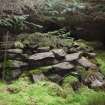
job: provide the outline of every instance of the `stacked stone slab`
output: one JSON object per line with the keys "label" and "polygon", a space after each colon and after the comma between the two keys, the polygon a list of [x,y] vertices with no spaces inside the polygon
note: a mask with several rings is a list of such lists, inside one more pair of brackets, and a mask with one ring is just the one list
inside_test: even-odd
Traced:
{"label": "stacked stone slab", "polygon": [[[40,47],[36,45],[33,45],[38,47],[35,47],[29,46],[29,48],[20,48],[22,49],[16,48],[8,49],[7,52],[7,61],[5,69],[6,73],[9,69],[11,73],[10,75],[11,79],[5,79],[8,80],[12,80],[17,78],[22,74],[27,71],[31,77],[34,82],[45,79],[48,79],[54,82],[56,82],[58,83],[62,81],[65,76],[69,75],[73,75],[75,74],[77,78],[85,84],[94,88],[95,87],[100,87],[104,85],[105,84],[104,77],[100,72],[98,65],[97,67],[97,62],[95,63],[91,62],[94,60],[95,62],[95,58],[96,54],[91,50],[79,49],[77,48],[81,46],[72,46],[65,51],[63,48],[56,49],[52,49],[49,47]],[[82,75],[78,72],[83,69],[78,68],[78,67],[82,67],[87,72],[89,72],[89,75],[84,77],[82,77]],[[3,51],[1,54],[0,61],[3,62],[3,53],[4,55]],[[40,71],[37,73],[29,73],[33,70],[35,72],[37,71],[35,70],[40,70],[41,68],[41,73]],[[0,65],[1,71],[2,71],[3,67],[3,63],[0,63]],[[74,53],[73,50],[70,49],[74,49]],[[42,69],[44,68],[45,70]],[[2,74],[2,72],[1,73],[0,74]]]}
{"label": "stacked stone slab", "polygon": [[[36,73],[31,74],[32,79],[35,83],[38,80],[42,80],[46,78],[50,79],[52,81],[57,82],[57,83],[62,81],[64,77],[70,74],[74,74],[73,73],[77,74],[77,78],[79,78],[79,74],[81,76],[81,81],[82,79],[83,83],[92,87],[99,87],[103,85],[104,85],[104,76],[99,72],[99,68],[96,63],[94,63],[91,61],[96,59],[95,58],[96,54],[90,51],[88,53],[87,51],[78,49],[74,48],[74,46],[70,48],[69,49],[69,53],[63,49],[51,49],[48,47],[40,47],[36,46],[38,47],[31,47],[26,50],[26,48],[18,49],[20,48],[8,49],[7,52],[7,62],[9,62],[6,68],[4,68],[11,71],[11,79],[15,79],[20,76],[20,75],[26,71],[30,72],[29,71],[38,69],[42,67],[46,67],[46,70],[41,72],[42,73],[34,74]],[[80,69],[78,69],[78,66],[83,67],[85,71],[91,71],[93,74],[88,77],[86,77],[82,78],[82,76],[78,73]],[[0,63],[1,72],[3,69],[3,64],[4,63]],[[75,50],[75,52],[70,51],[73,47]],[[3,57],[0,58],[2,58],[1,61],[3,62]],[[3,53],[2,54],[3,56]]]}

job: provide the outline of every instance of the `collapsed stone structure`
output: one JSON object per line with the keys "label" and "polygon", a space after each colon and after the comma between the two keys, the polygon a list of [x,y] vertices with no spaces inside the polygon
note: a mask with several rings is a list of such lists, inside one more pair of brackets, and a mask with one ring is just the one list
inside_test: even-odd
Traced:
{"label": "collapsed stone structure", "polygon": [[[18,48],[14,47],[10,49],[7,50],[7,59],[8,59],[5,63],[6,63],[5,72],[5,80],[9,81],[15,79],[19,77],[26,72],[27,72],[30,77],[31,75],[32,80],[35,82],[39,80],[48,79],[54,82],[61,83],[64,77],[68,76],[66,75],[72,75],[77,77],[79,82],[92,87],[93,88],[99,87],[103,87],[105,84],[104,76],[100,73],[100,70],[95,59],[96,54],[91,50],[88,49],[88,50],[82,48],[78,45],[73,45],[67,49],[65,50],[61,48],[57,49],[53,49],[49,47],[39,47],[36,45],[32,48],[31,44],[29,49],[29,46],[27,50],[27,48]],[[1,63],[0,64],[0,69],[3,70],[3,63]],[[2,55],[0,59],[1,62],[3,62],[3,54],[5,53],[2,53]],[[28,49],[28,53],[27,51]],[[1,73],[2,75],[2,72]]]}
{"label": "collapsed stone structure", "polygon": [[[63,48],[55,49],[50,47],[52,46],[44,47],[39,47],[39,46],[35,44],[31,45],[31,43],[28,47],[24,47],[18,48],[14,46],[10,47],[12,48],[7,49],[7,60],[8,61],[4,62],[6,64],[5,71],[5,80],[10,81],[10,80],[18,78],[19,76],[25,72],[28,72],[28,75],[31,76],[32,80],[35,82],[39,80],[48,79],[55,82],[60,83],[61,83],[65,76],[69,74],[77,77],[79,82],[89,86],[93,88],[99,87],[103,87],[105,86],[105,82],[104,77],[101,73],[97,64],[95,60],[95,55],[92,51],[87,48],[84,49],[77,45],[74,45],[68,46],[65,51]],[[48,4],[50,3],[45,0],[0,0],[0,18],[3,18],[5,21],[5,18],[10,18],[16,16],[27,16],[26,23],[28,22],[34,24],[34,26],[41,25],[45,31],[53,30],[65,27],[67,31],[69,31],[73,33],[73,37],[81,38],[89,40],[99,40],[103,42],[104,42],[105,37],[104,35],[105,31],[104,27],[105,23],[105,16],[104,5],[103,7],[103,11],[100,11],[100,7],[98,11],[96,11],[97,7],[96,5],[100,6],[98,5],[100,4],[88,3],[80,3],[77,5],[75,5],[70,2],[66,2],[63,0],[57,2],[57,0],[51,3],[51,8],[50,6],[46,7],[46,3]],[[3,77],[2,72],[3,72],[4,51],[0,51],[0,68],[1,72],[0,73],[1,77]],[[68,5],[66,4],[70,4],[70,6]],[[63,4],[63,9],[62,7]],[[30,28],[29,24],[28,25]],[[8,30],[3,30],[6,31]]]}

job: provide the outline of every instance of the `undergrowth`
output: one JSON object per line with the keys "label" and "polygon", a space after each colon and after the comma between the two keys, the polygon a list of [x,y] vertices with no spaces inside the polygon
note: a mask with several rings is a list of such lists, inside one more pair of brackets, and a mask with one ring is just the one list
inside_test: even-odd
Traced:
{"label": "undergrowth", "polygon": [[76,92],[71,89],[71,87],[67,87],[70,89],[65,89],[62,87],[54,83],[47,81],[41,81],[35,84],[29,83],[31,82],[27,79],[29,78],[21,78],[18,80],[13,82],[13,83],[9,85],[3,84],[5,83],[0,83],[0,105],[105,105],[105,99],[104,101],[105,95],[105,93],[103,92],[97,92],[84,86],[78,91]]}

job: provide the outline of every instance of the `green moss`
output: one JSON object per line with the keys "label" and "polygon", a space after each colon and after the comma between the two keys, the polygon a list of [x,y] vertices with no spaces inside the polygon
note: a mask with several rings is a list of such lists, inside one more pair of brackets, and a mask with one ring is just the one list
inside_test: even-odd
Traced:
{"label": "green moss", "polygon": [[15,92],[11,93],[8,93],[8,91],[7,89],[4,91],[7,91],[7,92],[1,93],[0,94],[0,101],[1,105],[64,105],[63,90],[61,87],[54,83],[48,82],[40,82],[36,84],[30,84],[32,85],[27,84],[27,82],[20,80],[16,82],[11,85],[7,86],[6,87],[6,88],[10,88],[13,90],[13,89],[18,90],[14,93]]}
{"label": "green moss", "polygon": [[103,51],[97,51],[97,53],[96,51],[97,55],[96,59],[98,64],[100,64],[100,68],[102,73],[105,75],[105,52]]}
{"label": "green moss", "polygon": [[66,93],[70,93],[68,92],[74,93],[74,89],[73,91],[74,87],[78,81],[79,80],[75,77],[70,75],[70,76],[65,77],[63,81],[63,84],[62,85]]}
{"label": "green moss", "polygon": [[[105,105],[104,102],[105,102],[104,97],[105,99],[105,92],[97,92],[93,90],[86,87],[82,87],[79,91],[75,92],[74,91],[70,89],[68,90],[67,88],[63,88],[56,84],[51,82],[46,81],[42,82],[41,81],[36,83],[37,84],[32,84],[30,83],[28,78],[21,78],[18,80],[13,82],[12,84],[8,85],[5,84],[1,82],[0,85],[0,105]],[[64,91],[66,90],[67,92]]]}
{"label": "green moss", "polygon": [[41,67],[34,69],[30,70],[29,73],[32,74],[39,74],[45,72],[46,72],[52,67],[50,66],[44,66],[46,67]]}
{"label": "green moss", "polygon": [[83,49],[87,49],[85,50],[89,49],[87,50],[93,50],[93,46],[89,43],[92,43],[87,41],[80,39],[76,41],[75,40],[73,44],[78,46]]}
{"label": "green moss", "polygon": [[[72,105],[74,105],[75,102],[77,105],[105,105],[105,104],[102,104],[105,102],[104,97],[105,99],[105,93],[103,92],[97,92],[93,90],[88,88],[89,87],[85,87],[81,88],[78,92],[74,94],[74,98],[71,99],[73,100],[68,101],[72,103]],[[103,99],[100,99],[101,98]]]}
{"label": "green moss", "polygon": [[69,84],[69,85],[73,84],[73,83],[78,81],[79,80],[75,77],[70,75],[70,76],[65,77],[63,83],[63,85]]}

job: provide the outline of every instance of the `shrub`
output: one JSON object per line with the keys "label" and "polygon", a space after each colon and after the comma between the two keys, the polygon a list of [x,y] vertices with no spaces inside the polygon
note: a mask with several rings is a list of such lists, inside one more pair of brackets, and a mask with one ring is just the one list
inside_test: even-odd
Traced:
{"label": "shrub", "polygon": [[73,40],[71,39],[62,39],[58,37],[60,36],[53,35],[49,33],[43,33],[35,32],[37,33],[29,34],[22,34],[18,36],[17,41],[19,41],[23,43],[25,45],[31,45],[32,43],[37,44],[40,46],[50,46],[56,48],[63,47],[64,46],[68,46],[66,45],[70,46],[73,42]]}
{"label": "shrub", "polygon": [[27,17],[21,16],[13,16],[15,17],[8,18],[4,18],[0,19],[0,28],[3,28],[16,33],[23,31],[25,23],[24,25],[24,22],[26,18]]}

